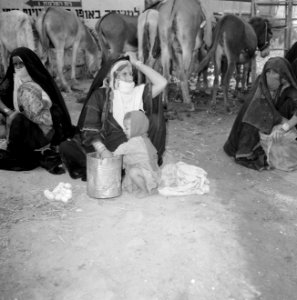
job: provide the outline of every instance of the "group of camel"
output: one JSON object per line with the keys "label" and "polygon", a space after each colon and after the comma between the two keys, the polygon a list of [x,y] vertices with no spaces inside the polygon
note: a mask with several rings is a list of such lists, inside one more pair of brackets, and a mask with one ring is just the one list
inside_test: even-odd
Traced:
{"label": "group of camel", "polygon": [[[108,14],[99,19],[94,29],[89,28],[73,12],[57,7],[50,7],[43,10],[35,20],[21,11],[0,12],[0,46],[4,69],[7,68],[9,54],[15,47],[24,46],[35,51],[46,65],[47,62],[50,70],[53,65],[49,52],[55,47],[57,71],[57,80],[60,84],[62,90],[69,91],[75,82],[75,67],[79,47],[84,51],[89,72],[94,75],[104,61],[110,57],[120,55],[129,50],[138,51],[138,58],[153,67],[156,60],[160,61],[164,76],[169,80],[173,68],[181,89],[184,103],[192,104],[189,89],[188,79],[192,72],[200,73],[208,67],[209,61],[213,60],[214,70],[214,89],[212,102],[214,106],[219,76],[224,68],[222,79],[223,91],[226,109],[228,109],[228,90],[230,78],[238,65],[249,63],[255,56],[256,49],[258,49],[263,57],[269,53],[269,46],[272,35],[271,28],[269,21],[260,17],[251,18],[247,21],[235,15],[226,15],[216,21],[213,14],[202,0],[168,0],[156,2],[145,10],[138,16],[128,16],[115,13]],[[71,81],[67,82],[63,74],[64,60],[64,50],[72,48]],[[202,61],[198,60],[199,51],[203,49],[207,51]],[[168,99],[166,90],[163,96],[164,103]]]}

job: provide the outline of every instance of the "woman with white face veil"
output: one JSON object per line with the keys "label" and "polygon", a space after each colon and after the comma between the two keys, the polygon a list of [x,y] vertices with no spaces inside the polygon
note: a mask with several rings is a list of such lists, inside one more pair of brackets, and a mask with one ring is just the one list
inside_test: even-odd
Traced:
{"label": "woman with white face veil", "polygon": [[[114,150],[121,144],[127,140],[123,130],[124,126],[123,121],[124,116],[127,112],[137,110],[143,110],[149,119],[149,128],[148,135],[151,141],[156,148],[158,153],[159,165],[162,165],[162,156],[165,150],[166,134],[166,127],[161,98],[157,96],[163,91],[167,84],[167,80],[159,73],[137,60],[134,53],[128,52],[126,57],[124,57],[106,62],[99,71],[91,86],[79,118],[78,125],[78,131],[73,139],[63,142],[60,146],[60,151],[62,159],[72,178],[81,178],[86,181],[86,154],[92,152],[97,151],[102,158],[109,157]],[[150,83],[135,86],[133,72],[133,68],[143,73],[147,78]]]}

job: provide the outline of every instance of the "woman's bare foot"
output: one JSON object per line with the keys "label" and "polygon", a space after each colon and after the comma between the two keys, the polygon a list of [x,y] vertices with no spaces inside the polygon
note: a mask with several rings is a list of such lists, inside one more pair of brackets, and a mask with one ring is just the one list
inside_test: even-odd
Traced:
{"label": "woman's bare foot", "polygon": [[153,190],[149,192],[140,190],[136,193],[135,194],[136,197],[140,199],[152,196],[158,194],[158,190],[157,189],[153,189]]}

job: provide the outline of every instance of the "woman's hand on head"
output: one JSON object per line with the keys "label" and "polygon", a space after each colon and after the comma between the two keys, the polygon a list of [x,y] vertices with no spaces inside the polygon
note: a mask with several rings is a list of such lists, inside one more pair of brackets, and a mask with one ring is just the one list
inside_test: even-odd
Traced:
{"label": "woman's hand on head", "polygon": [[129,51],[124,54],[129,57],[129,61],[130,61],[132,65],[136,65],[135,64],[138,60],[135,52]]}
{"label": "woman's hand on head", "polygon": [[127,54],[125,55],[129,56],[130,61],[132,65],[136,67],[137,69],[143,73],[152,84],[152,96],[153,98],[160,94],[166,87],[167,83],[167,82],[166,78],[152,68],[148,66],[137,60],[136,53],[130,51],[125,53]]}

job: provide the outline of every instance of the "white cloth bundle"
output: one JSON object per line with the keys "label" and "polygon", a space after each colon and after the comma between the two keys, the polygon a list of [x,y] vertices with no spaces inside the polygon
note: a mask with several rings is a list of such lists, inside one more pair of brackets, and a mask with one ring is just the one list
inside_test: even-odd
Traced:
{"label": "white cloth bundle", "polygon": [[209,181],[207,178],[207,172],[201,168],[196,166],[187,164],[183,162],[176,162],[178,163],[168,164],[162,168],[160,184],[158,190],[161,195],[168,196],[179,196],[186,195],[197,194],[201,195],[209,192]]}

